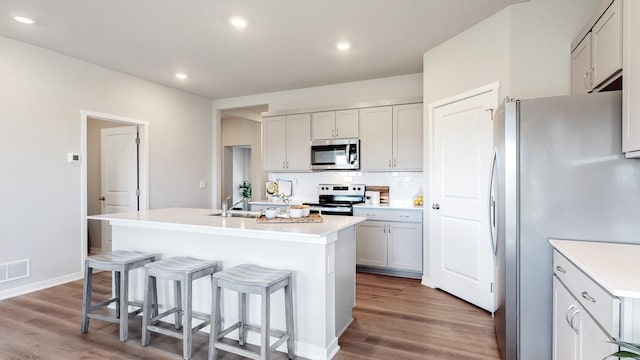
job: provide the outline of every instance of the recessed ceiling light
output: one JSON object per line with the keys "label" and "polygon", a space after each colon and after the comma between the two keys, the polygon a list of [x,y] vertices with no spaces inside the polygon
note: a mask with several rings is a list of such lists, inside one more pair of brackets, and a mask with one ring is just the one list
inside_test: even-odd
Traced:
{"label": "recessed ceiling light", "polygon": [[175,77],[179,79],[183,80],[188,78],[188,75],[184,73],[175,73]]}
{"label": "recessed ceiling light", "polygon": [[237,28],[244,28],[246,27],[248,23],[246,19],[242,17],[238,16],[234,16],[230,18],[229,21],[232,25],[233,26]]}
{"label": "recessed ceiling light", "polygon": [[343,41],[336,44],[336,46],[339,50],[344,51],[350,49],[351,45],[350,43],[346,42]]}
{"label": "recessed ceiling light", "polygon": [[32,19],[28,17],[22,16],[16,16],[12,17],[17,21],[24,24],[28,24],[30,25],[35,23],[36,22]]}

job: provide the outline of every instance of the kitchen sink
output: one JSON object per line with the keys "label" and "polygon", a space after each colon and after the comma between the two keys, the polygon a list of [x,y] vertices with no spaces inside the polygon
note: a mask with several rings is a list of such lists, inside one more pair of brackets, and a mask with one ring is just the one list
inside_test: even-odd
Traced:
{"label": "kitchen sink", "polygon": [[[232,210],[227,212],[226,217],[233,217],[252,218],[257,218],[261,215],[261,211],[236,211]],[[222,216],[222,212],[218,213],[210,214],[210,216]]]}

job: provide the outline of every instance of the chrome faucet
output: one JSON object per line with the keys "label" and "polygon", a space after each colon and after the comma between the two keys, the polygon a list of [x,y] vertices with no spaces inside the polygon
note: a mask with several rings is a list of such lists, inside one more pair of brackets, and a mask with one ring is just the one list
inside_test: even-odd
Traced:
{"label": "chrome faucet", "polygon": [[228,216],[228,202],[231,198],[231,195],[230,195],[222,202],[221,206],[222,212],[221,216],[225,217]]}

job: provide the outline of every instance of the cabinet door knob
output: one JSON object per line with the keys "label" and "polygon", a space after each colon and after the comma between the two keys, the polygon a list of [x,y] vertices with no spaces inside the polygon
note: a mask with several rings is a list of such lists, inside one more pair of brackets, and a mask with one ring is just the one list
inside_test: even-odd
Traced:
{"label": "cabinet door knob", "polygon": [[102,196],[98,198],[98,200],[103,201],[104,201],[107,199],[103,196]]}
{"label": "cabinet door knob", "polygon": [[438,210],[440,209],[440,205],[436,203],[434,204],[432,204],[432,209]]}
{"label": "cabinet door knob", "polygon": [[566,270],[560,266],[558,266],[560,265],[556,266],[556,270],[562,273],[566,273]]}

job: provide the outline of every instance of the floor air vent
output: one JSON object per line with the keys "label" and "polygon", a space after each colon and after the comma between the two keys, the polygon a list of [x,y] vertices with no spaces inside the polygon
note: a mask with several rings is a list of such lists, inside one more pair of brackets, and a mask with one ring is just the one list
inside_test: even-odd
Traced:
{"label": "floor air vent", "polygon": [[0,283],[11,281],[23,278],[26,278],[30,276],[30,261],[31,260],[27,259],[22,260],[0,264]]}

